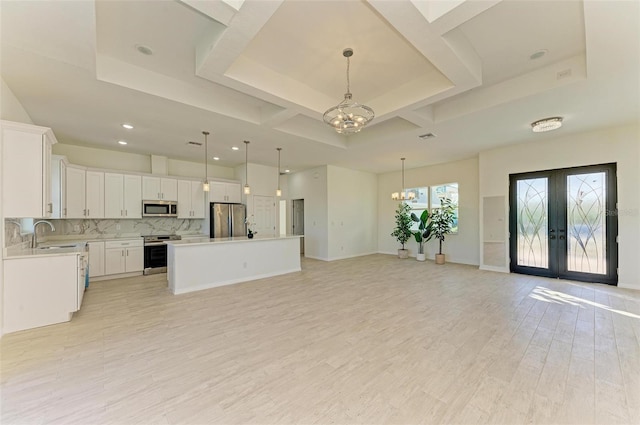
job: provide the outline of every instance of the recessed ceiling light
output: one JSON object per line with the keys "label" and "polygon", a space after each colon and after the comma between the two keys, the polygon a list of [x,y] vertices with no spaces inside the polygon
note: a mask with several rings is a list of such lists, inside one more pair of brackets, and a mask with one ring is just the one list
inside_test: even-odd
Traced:
{"label": "recessed ceiling light", "polygon": [[121,145],[127,145],[127,142],[123,140],[121,140],[117,142]]}
{"label": "recessed ceiling light", "polygon": [[136,50],[142,54],[147,55],[151,55],[153,54],[153,50],[149,47],[144,45],[138,44],[135,45]]}
{"label": "recessed ceiling light", "polygon": [[126,129],[133,129],[134,127],[132,125],[124,123],[123,125],[122,123],[122,127]]}
{"label": "recessed ceiling light", "polygon": [[234,145],[231,149],[235,151],[239,150],[239,147],[235,146]]}
{"label": "recessed ceiling light", "polygon": [[214,160],[217,161],[221,158],[218,157],[213,157]]}
{"label": "recessed ceiling light", "polygon": [[531,125],[533,132],[544,132],[554,130],[560,128],[562,125],[563,117],[550,117],[533,122]]}
{"label": "recessed ceiling light", "polygon": [[290,171],[291,170],[287,169],[286,168],[285,173],[289,173]]}
{"label": "recessed ceiling light", "polygon": [[540,58],[544,56],[548,51],[545,49],[541,49],[537,51],[530,55],[530,59],[533,60],[539,59]]}

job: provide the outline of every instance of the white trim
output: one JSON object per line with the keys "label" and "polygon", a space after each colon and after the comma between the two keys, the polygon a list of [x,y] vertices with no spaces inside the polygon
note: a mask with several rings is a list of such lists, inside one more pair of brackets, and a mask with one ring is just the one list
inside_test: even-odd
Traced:
{"label": "white trim", "polygon": [[138,276],[142,276],[143,275],[143,271],[138,271],[140,272],[134,272],[115,274],[106,275],[90,277],[89,282],[89,289],[92,282],[104,281],[107,280],[125,278]]}
{"label": "white trim", "polygon": [[305,254],[303,254],[304,256],[304,258],[308,258],[323,261],[330,261],[330,260],[326,258],[313,256]]}
{"label": "white trim", "polygon": [[479,270],[496,272],[505,273],[510,273],[510,271],[508,268],[502,267],[491,266],[483,265],[479,265]]}
{"label": "white trim", "polygon": [[377,252],[370,252],[366,253],[356,254],[344,256],[334,257],[329,258],[327,261],[331,261],[340,260],[346,259],[359,257],[377,254]]}
{"label": "white trim", "polygon": [[638,285],[629,284],[621,283],[619,282],[617,286],[618,288],[625,289],[635,290],[640,291],[640,286]]}

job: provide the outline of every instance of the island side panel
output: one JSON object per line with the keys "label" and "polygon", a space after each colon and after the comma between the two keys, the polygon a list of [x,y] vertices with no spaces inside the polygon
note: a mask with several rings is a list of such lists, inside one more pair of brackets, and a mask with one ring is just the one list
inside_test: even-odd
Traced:
{"label": "island side panel", "polygon": [[299,247],[299,238],[284,238],[278,239],[258,240],[237,242],[185,245],[168,245],[168,277],[170,290],[175,294],[179,294],[284,274],[301,270]]}

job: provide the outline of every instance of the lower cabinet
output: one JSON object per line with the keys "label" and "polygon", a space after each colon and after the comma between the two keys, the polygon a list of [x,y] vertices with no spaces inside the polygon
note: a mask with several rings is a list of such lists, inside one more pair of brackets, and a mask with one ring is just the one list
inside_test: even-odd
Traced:
{"label": "lower cabinet", "polygon": [[89,277],[96,277],[105,275],[105,242],[99,241],[95,242],[89,242],[87,243],[89,250]]}
{"label": "lower cabinet", "polygon": [[144,251],[143,242],[140,238],[139,240],[109,241],[105,242],[104,257],[104,266],[106,275],[134,272],[142,271],[144,267]]}
{"label": "lower cabinet", "polygon": [[83,271],[79,270],[82,265],[78,254],[63,254],[11,259],[5,259],[4,264],[3,330],[6,333],[69,321],[73,312],[77,311],[82,300],[81,287],[84,292],[84,281],[81,277]]}

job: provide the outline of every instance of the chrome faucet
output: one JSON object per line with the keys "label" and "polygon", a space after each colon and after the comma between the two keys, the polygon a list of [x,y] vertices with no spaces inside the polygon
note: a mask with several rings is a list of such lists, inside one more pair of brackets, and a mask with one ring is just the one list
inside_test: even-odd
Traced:
{"label": "chrome faucet", "polygon": [[49,225],[51,229],[51,231],[55,231],[55,229],[54,225],[50,222],[46,220],[39,220],[41,221],[36,221],[33,225],[32,247],[33,248],[37,248],[38,241],[37,240],[37,226],[38,224],[45,223]]}

